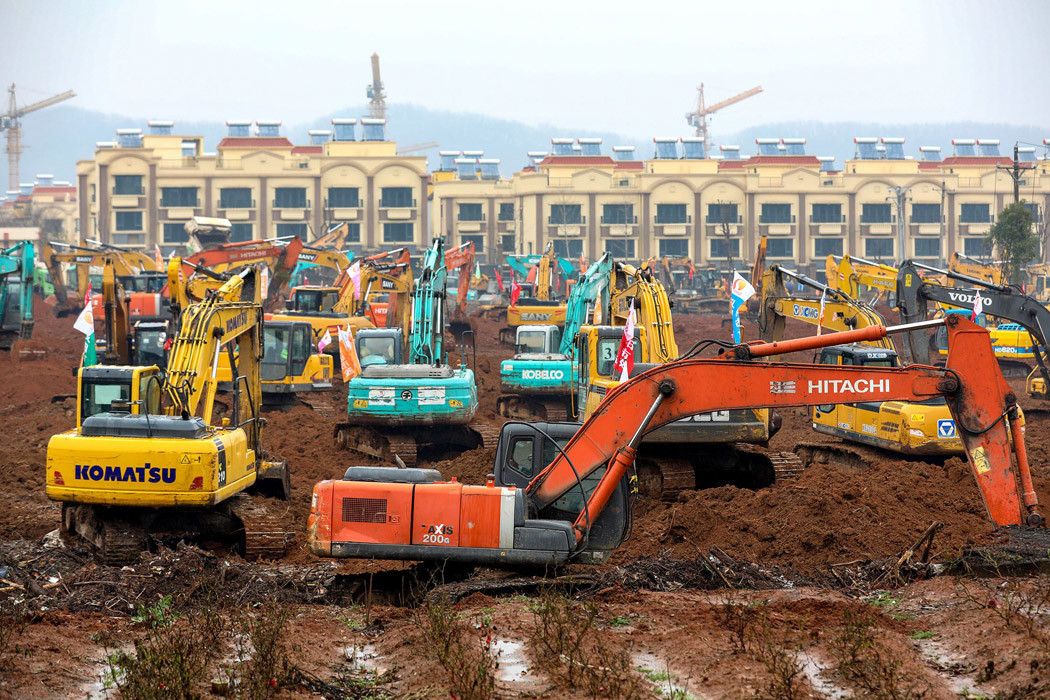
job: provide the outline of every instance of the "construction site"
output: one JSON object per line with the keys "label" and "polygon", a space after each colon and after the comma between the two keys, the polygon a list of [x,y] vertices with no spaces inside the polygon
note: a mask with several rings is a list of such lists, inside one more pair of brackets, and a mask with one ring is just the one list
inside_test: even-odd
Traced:
{"label": "construction site", "polygon": [[[855,50],[880,58],[897,77],[876,105],[817,74],[803,91],[776,69],[756,69],[715,31],[703,39],[740,64],[723,76],[706,61],[705,82],[668,76],[679,23],[636,18],[632,64],[617,65],[603,17],[563,15],[587,27],[554,65],[536,53],[536,31],[464,23],[440,52],[401,44],[354,58],[367,103],[331,112],[345,86],[317,83],[313,73],[336,72],[348,44],[373,41],[374,7],[325,9],[339,40],[281,16],[280,61],[248,52],[237,36],[209,43],[153,9],[102,13],[123,54],[156,54],[144,68],[98,54],[92,70],[117,76],[142,94],[133,102],[75,66],[15,65],[0,125],[8,161],[7,192],[0,196],[0,430],[5,435],[5,487],[0,488],[0,699],[1050,699],[1050,144],[1002,118],[951,122],[952,128],[1003,128],[1000,138],[953,138],[918,128],[925,93],[880,37],[862,32],[869,18],[839,7],[826,18],[798,9],[821,37],[853,27]],[[388,81],[457,111],[481,92],[509,105],[524,95],[540,121],[551,94],[562,123],[604,123],[584,104],[602,92],[609,125],[642,104],[654,128],[678,129],[643,141],[613,131],[541,131],[514,119],[388,102]],[[786,23],[760,51],[793,70],[825,59],[779,44]],[[709,26],[766,31],[749,13],[706,9]],[[82,140],[74,155],[32,177],[50,140]],[[288,109],[281,119],[215,119],[218,110]],[[617,102],[615,91],[645,74],[645,99]],[[217,5],[204,26],[238,26],[248,20]],[[83,47],[55,17],[47,44]],[[935,59],[979,76],[943,41]],[[245,33],[267,43],[262,2]],[[157,106],[175,119],[115,121]],[[468,73],[482,47],[497,74]],[[854,85],[876,84],[862,64],[850,67]],[[163,77],[194,78],[194,100]],[[671,122],[663,91],[689,110]],[[265,88],[239,66],[266,65]],[[530,76],[502,54],[531,55]],[[50,65],[13,36],[9,49]],[[904,24],[936,29],[922,11]]]}

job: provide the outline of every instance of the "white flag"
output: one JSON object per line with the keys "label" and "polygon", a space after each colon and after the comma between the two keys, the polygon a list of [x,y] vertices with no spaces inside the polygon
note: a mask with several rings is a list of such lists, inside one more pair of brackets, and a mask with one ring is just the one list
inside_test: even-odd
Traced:
{"label": "white flag", "polygon": [[738,300],[738,304],[741,304],[756,294],[754,287],[735,270],[731,287],[731,296]]}
{"label": "white flag", "polygon": [[983,312],[983,308],[984,302],[978,290],[975,294],[975,298],[973,310],[971,318],[972,321],[977,322],[978,318]]}
{"label": "white flag", "polygon": [[270,275],[270,272],[268,266],[262,265],[260,273],[261,281],[261,298],[265,300],[267,298]]}
{"label": "white flag", "polygon": [[818,319],[817,336],[821,335],[822,331],[822,326],[824,325],[825,311],[826,293],[827,289],[825,288],[822,292],[820,303]]}
{"label": "white flag", "polygon": [[323,333],[317,345],[318,351],[321,353],[323,353],[326,347],[330,346],[331,342],[330,332],[326,329]]}
{"label": "white flag", "polygon": [[85,306],[83,310],[78,316],[74,324],[74,328],[86,336],[90,336],[95,332],[94,325],[92,305],[92,300],[89,293],[88,298]]}

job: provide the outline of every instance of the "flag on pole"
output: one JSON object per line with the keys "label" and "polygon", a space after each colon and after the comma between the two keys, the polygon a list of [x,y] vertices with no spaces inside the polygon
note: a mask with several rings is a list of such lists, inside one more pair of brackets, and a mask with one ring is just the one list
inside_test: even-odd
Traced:
{"label": "flag on pole", "polygon": [[348,325],[346,328],[340,328],[338,332],[342,378],[344,382],[348,382],[354,377],[360,375],[362,370],[356,349],[353,335]]}
{"label": "flag on pole", "polygon": [[158,270],[164,270],[164,263],[161,250],[157,244],[155,244],[155,262]]}
{"label": "flag on pole", "polygon": [[331,344],[330,332],[326,329],[321,336],[321,337],[317,344],[318,352],[323,353],[327,347]]}
{"label": "flag on pole", "polygon": [[495,278],[499,289],[502,293],[504,290],[504,285],[502,275],[497,267],[494,271]]}
{"label": "flag on pole", "polygon": [[475,263],[474,274],[474,278],[477,279],[481,279],[482,275],[481,276],[480,263],[476,261]]}
{"label": "flag on pole", "polygon": [[825,288],[822,292],[819,309],[817,329],[817,336],[821,335],[823,324],[824,326],[825,311],[826,293],[827,289]]}
{"label": "flag on pole", "polygon": [[695,272],[695,266],[690,261],[688,279],[692,280],[694,276]]}
{"label": "flag on pole", "polygon": [[268,295],[268,291],[270,276],[269,267],[263,264],[260,271],[261,295],[261,299],[266,299]]}
{"label": "flag on pole", "polygon": [[731,305],[734,343],[741,343],[741,330],[739,314],[739,310],[742,305],[756,293],[754,287],[736,271],[734,271],[731,286]]}
{"label": "flag on pole", "polygon": [[361,292],[361,268],[360,261],[353,263],[348,270],[348,275],[354,285],[355,298],[360,300]]}
{"label": "flag on pole", "polygon": [[512,283],[511,294],[510,301],[511,299],[511,306],[516,305],[520,296],[522,291],[521,286],[517,282],[515,278]]}
{"label": "flag on pole", "polygon": [[620,371],[620,382],[626,382],[634,366],[634,343],[635,311],[633,301],[624,327],[624,331],[614,364],[614,371]]}
{"label": "flag on pole", "polygon": [[983,311],[984,301],[978,290],[975,294],[975,299],[971,317],[971,321],[976,322]]}
{"label": "flag on pole", "polygon": [[89,282],[85,298],[85,306],[82,312],[78,315],[73,328],[85,335],[85,342],[82,360],[82,366],[92,366],[98,364],[96,350],[95,327],[94,329],[92,290]]}

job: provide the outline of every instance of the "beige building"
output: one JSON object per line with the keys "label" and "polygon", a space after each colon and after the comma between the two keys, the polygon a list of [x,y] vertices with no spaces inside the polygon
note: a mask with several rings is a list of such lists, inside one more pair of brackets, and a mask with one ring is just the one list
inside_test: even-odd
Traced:
{"label": "beige building", "polygon": [[[7,231],[12,231],[16,228],[25,231],[33,230],[51,240],[71,243],[77,240],[79,232],[77,216],[78,212],[76,187],[69,182],[55,181],[54,176],[49,174],[38,174],[34,182],[21,184],[19,190],[10,191],[0,197],[0,225]],[[3,241],[15,239],[12,234],[0,232]]]}
{"label": "beige building", "polygon": [[[612,156],[603,154],[598,139],[552,139],[552,152],[529,152],[531,164],[506,180],[473,154],[445,151],[433,184],[433,235],[447,234],[454,243],[473,239],[489,263],[498,261],[499,253],[539,253],[550,240],[563,257],[592,259],[607,250],[620,259],[641,260],[654,256],[688,256],[697,264],[746,269],[761,235],[768,236],[768,259],[819,273],[828,254],[844,254],[890,262],[909,257],[940,265],[956,251],[977,257],[988,253],[985,235],[1004,206],[1012,201],[1013,181],[1003,169],[1013,161],[999,154],[997,140],[953,140],[953,154],[942,159],[939,148],[922,148],[919,159],[905,157],[904,139],[856,138],[854,157],[837,169],[832,159],[805,154],[805,139],[757,139],[757,155],[740,158],[738,146],[723,146],[718,157],[709,156],[700,138],[657,138],[652,159],[636,160],[631,147],[614,147]],[[1033,210],[1038,228],[1044,232],[1050,197],[1050,159],[1031,148],[1020,153],[1030,167],[1021,178],[1021,195]]]}
{"label": "beige building", "polygon": [[157,243],[167,253],[188,243],[183,224],[193,216],[222,216],[233,223],[232,240],[239,241],[290,235],[313,239],[330,225],[347,222],[350,228],[350,247],[359,253],[408,246],[418,249],[428,242],[426,157],[398,155],[395,142],[385,140],[385,119],[332,119],[332,130],[310,131],[310,145],[295,145],[280,133],[280,121],[248,121],[227,121],[228,134],[217,146],[215,153],[204,153],[203,137],[174,134],[173,122],[151,121],[146,135],[139,129],[118,129],[116,142],[98,142],[93,159],[78,161],[79,219],[83,235],[121,246],[151,249]]}

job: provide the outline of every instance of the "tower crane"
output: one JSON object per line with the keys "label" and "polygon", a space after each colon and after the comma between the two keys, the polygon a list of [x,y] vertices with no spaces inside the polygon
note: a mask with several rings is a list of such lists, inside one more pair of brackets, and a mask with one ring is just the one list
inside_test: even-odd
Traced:
{"label": "tower crane", "polygon": [[380,75],[379,57],[377,53],[373,53],[371,57],[372,73],[372,82],[367,88],[367,95],[370,99],[369,114],[370,118],[385,119],[386,115],[385,93]]}
{"label": "tower crane", "polygon": [[7,148],[9,167],[9,190],[18,190],[20,180],[19,173],[20,156],[23,150],[21,143],[20,120],[22,116],[70,99],[75,96],[75,92],[71,90],[19,108],[16,101],[15,84],[11,84],[8,90],[9,94],[9,106],[7,112],[0,114],[0,131],[7,131]]}
{"label": "tower crane", "polygon": [[723,108],[739,102],[763,92],[762,86],[757,86],[746,91],[710,106],[706,106],[704,92],[704,85],[702,82],[698,87],[697,106],[696,110],[686,114],[686,119],[689,124],[696,128],[696,135],[702,137],[707,141],[708,133],[707,117]]}

